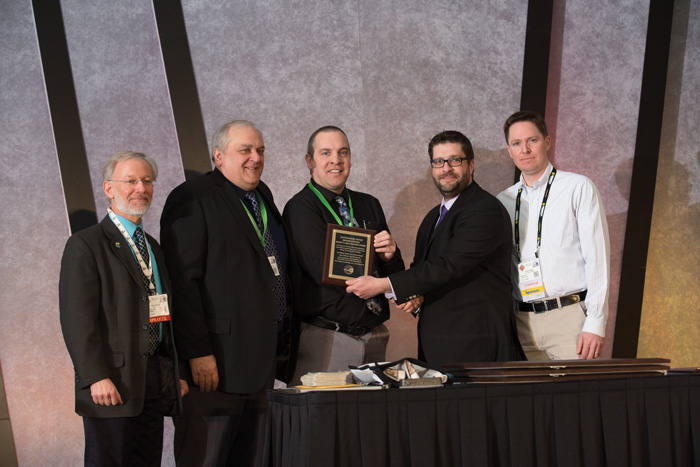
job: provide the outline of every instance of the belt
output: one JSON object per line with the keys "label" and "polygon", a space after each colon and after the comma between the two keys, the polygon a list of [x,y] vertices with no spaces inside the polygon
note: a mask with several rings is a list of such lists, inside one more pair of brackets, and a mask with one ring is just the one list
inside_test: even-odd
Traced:
{"label": "belt", "polygon": [[545,300],[529,302],[516,301],[516,311],[527,312],[542,313],[546,311],[557,309],[583,301],[586,297],[587,291],[583,291],[563,296]]}
{"label": "belt", "polygon": [[358,337],[368,333],[372,331],[373,327],[346,325],[334,322],[318,316],[303,320],[307,323],[319,327],[336,331]]}

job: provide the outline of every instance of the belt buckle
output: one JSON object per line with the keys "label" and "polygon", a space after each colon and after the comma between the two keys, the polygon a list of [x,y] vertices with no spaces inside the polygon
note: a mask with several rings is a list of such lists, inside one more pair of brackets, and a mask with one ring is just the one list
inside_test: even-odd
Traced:
{"label": "belt buckle", "polygon": [[[541,314],[547,311],[548,311],[547,300],[543,300],[539,302],[540,303],[534,302],[532,304],[534,313],[537,314]],[[539,311],[537,305],[539,304],[544,307],[540,310]]]}
{"label": "belt buckle", "polygon": [[537,309],[536,311],[536,305],[534,306],[535,310],[535,314],[540,314],[557,308],[550,307],[550,303],[555,301],[556,305],[559,305],[559,301],[558,298],[556,299],[547,299],[540,301],[541,306],[542,305],[543,309],[538,311]]}
{"label": "belt buckle", "polygon": [[340,332],[341,325],[340,324],[336,322],[332,322],[332,325],[333,323],[335,327],[334,331],[336,332]]}

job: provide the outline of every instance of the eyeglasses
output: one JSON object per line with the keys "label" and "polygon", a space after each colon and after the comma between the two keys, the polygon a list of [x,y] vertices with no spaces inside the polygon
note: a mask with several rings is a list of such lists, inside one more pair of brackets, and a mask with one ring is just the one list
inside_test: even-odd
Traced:
{"label": "eyeglasses", "polygon": [[432,159],[429,164],[434,168],[442,168],[446,161],[450,167],[454,167],[461,166],[463,161],[469,159],[466,157],[462,157],[460,158],[454,157],[447,159],[442,159],[440,158],[436,159]]}
{"label": "eyeglasses", "polygon": [[145,187],[149,187],[153,186],[156,181],[151,179],[131,179],[129,180],[107,180],[105,181],[114,182],[118,182],[127,184],[132,187],[136,187],[140,181]]}

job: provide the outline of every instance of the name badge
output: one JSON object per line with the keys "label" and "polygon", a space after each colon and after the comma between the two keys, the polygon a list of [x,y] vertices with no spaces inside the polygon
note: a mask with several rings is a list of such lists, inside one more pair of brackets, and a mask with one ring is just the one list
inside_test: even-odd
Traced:
{"label": "name badge", "polygon": [[268,256],[268,259],[275,276],[280,276],[280,271],[275,257],[273,256]]}
{"label": "name badge", "polygon": [[149,295],[149,323],[153,323],[167,321],[171,321],[168,304],[167,298],[167,294]]}
{"label": "name badge", "polygon": [[544,298],[545,294],[539,258],[536,258],[529,261],[520,262],[518,265],[519,285],[523,301],[528,302]]}

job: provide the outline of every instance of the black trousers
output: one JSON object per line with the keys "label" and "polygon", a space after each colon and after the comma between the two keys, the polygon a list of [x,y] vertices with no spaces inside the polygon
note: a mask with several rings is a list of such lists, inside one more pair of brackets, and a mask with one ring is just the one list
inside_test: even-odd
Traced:
{"label": "black trousers", "polygon": [[[259,392],[251,394],[229,394],[216,391],[204,393],[195,386],[191,386],[190,392],[183,400],[183,416],[172,418],[175,427],[174,454],[176,463],[179,467],[202,466],[251,466],[260,465],[266,425],[267,413],[266,387]],[[203,409],[210,409],[210,415],[200,415]]]}
{"label": "black trousers", "polygon": [[147,367],[144,408],[139,416],[131,417],[99,418],[83,417],[85,436],[85,466],[160,466],[163,446],[164,407],[162,402],[161,379],[157,358],[149,357]]}

